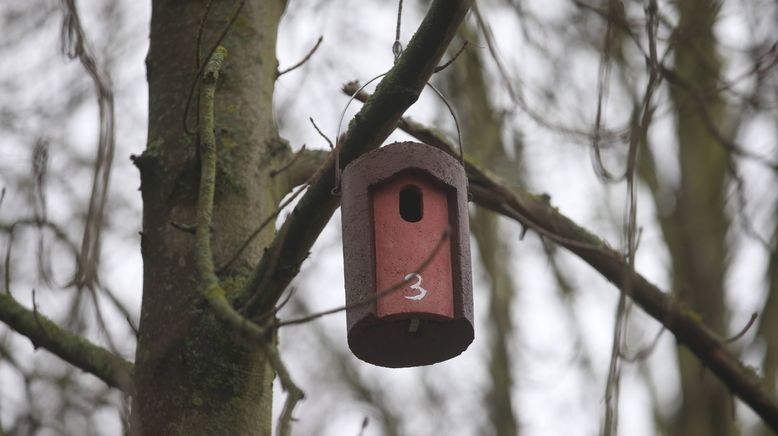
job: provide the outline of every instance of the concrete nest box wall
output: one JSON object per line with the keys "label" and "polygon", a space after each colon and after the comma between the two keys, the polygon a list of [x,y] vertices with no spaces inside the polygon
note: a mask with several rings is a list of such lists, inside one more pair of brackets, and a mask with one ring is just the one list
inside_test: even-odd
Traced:
{"label": "concrete nest box wall", "polygon": [[366,154],[348,165],[342,174],[342,217],[346,302],[351,308],[347,311],[348,341],[353,354],[367,362],[384,367],[406,367],[432,364],[460,355],[474,338],[467,196],[467,180],[464,169],[457,160],[440,150],[421,143],[404,142],[389,145]]}

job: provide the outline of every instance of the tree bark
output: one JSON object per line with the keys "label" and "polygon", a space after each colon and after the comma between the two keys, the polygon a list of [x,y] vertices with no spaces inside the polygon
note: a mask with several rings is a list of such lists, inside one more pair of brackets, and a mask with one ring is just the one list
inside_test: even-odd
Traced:
{"label": "tree bark", "polygon": [[[680,299],[700,314],[707,326],[725,336],[727,326],[724,302],[724,280],[729,261],[726,237],[729,225],[726,209],[727,156],[723,148],[707,131],[703,118],[703,110],[719,127],[727,123],[726,105],[717,90],[721,66],[716,49],[716,40],[713,31],[718,11],[717,1],[698,0],[679,4],[680,20],[675,36],[676,71],[693,89],[673,84],[670,89],[676,112],[676,124],[679,149],[680,183],[676,195],[676,208],[670,216],[660,219],[672,258],[674,287]],[[674,419],[672,434],[679,435],[702,434],[714,436],[726,436],[736,434],[731,411],[732,396],[719,381],[712,377],[705,377],[706,368],[685,348],[678,346],[678,362],[681,375],[682,404]],[[703,96],[701,100],[695,97],[695,93]]]}
{"label": "tree bark", "polygon": [[[762,371],[766,386],[769,392],[775,394],[778,377],[778,250],[773,250],[770,255],[766,278],[768,284],[767,297],[762,311],[759,315],[760,321],[758,333],[764,347],[764,355],[762,361]],[[767,426],[759,425],[758,435],[767,436],[775,434]],[[778,225],[771,236],[773,241],[778,240]],[[778,209],[774,215],[778,215]]]}
{"label": "tree bark", "polygon": [[[144,281],[135,375],[137,393],[133,405],[134,434],[217,434],[270,435],[273,373],[260,349],[241,345],[215,317],[201,296],[202,284],[195,265],[194,235],[186,229],[194,226],[199,172],[198,137],[184,131],[184,111],[188,111],[188,130],[197,131],[197,94],[187,103],[193,81],[198,80],[197,48],[198,32],[204,22],[199,62],[203,64],[236,10],[240,2],[213,2],[205,17],[208,1],[156,1],[152,2],[150,47],[146,63],[149,88],[149,127],[146,151],[134,160],[141,173],[141,189],[144,206],[141,246],[144,263]],[[277,66],[275,51],[278,24],[286,2],[282,0],[248,0],[239,12],[221,44],[230,52],[216,90],[215,110],[218,157],[214,211],[211,235],[214,263],[221,266],[275,208],[284,190],[270,174],[289,154],[288,146],[280,140],[272,115],[272,98]],[[228,291],[239,288],[273,236],[273,226],[268,226],[219,277]]]}
{"label": "tree bark", "polygon": [[[471,212],[470,227],[479,251],[479,259],[488,275],[490,284],[488,311],[490,347],[487,359],[491,383],[484,395],[489,420],[484,425],[483,433],[498,436],[519,436],[519,424],[515,412],[515,398],[512,394],[514,365],[511,358],[511,345],[515,340],[512,316],[512,304],[516,291],[512,277],[517,272],[509,266],[510,248],[503,238],[504,230],[500,228],[499,214],[480,207]],[[465,51],[449,66],[450,79],[447,94],[451,95],[461,124],[464,146],[470,156],[481,165],[513,180],[514,174],[519,172],[519,163],[516,158],[507,155],[502,139],[503,118],[493,108],[489,96],[489,85],[484,73],[481,51],[470,49]],[[476,30],[469,25],[463,25],[459,31],[464,40],[480,43]]]}

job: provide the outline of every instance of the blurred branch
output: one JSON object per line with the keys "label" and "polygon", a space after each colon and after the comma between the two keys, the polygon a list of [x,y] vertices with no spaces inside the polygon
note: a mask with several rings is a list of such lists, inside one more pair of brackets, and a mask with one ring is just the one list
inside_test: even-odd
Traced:
{"label": "blurred branch", "polygon": [[[38,228],[39,232],[46,227],[50,230],[58,240],[67,246],[68,250],[72,253],[75,260],[79,262],[79,254],[77,246],[70,240],[64,230],[56,224],[42,217],[37,216],[33,217],[19,219],[9,224],[4,223],[0,223],[0,232],[7,233],[8,237],[4,260],[3,277],[4,291],[10,294],[12,285],[11,274],[12,276],[11,265],[12,252],[15,234],[17,227],[24,227],[29,226]],[[43,262],[43,255],[40,251],[39,245],[38,259],[39,265],[39,269],[42,269],[39,263]],[[39,242],[43,237],[42,232],[39,236]],[[48,276],[46,278],[47,283],[50,281]]]}
{"label": "blurred branch", "polygon": [[489,25],[483,18],[477,5],[474,8],[474,13],[478,26],[482,33],[490,54],[494,61],[499,73],[510,96],[513,101],[518,101],[517,94],[514,90],[506,70],[503,65],[498,54],[493,34]]}
{"label": "blurred branch", "polygon": [[433,73],[436,74],[444,70],[448,67],[464,52],[468,45],[470,41],[465,40],[460,48],[452,55],[450,59],[441,65],[435,68]]}
{"label": "blurred branch", "polygon": [[[359,370],[360,366],[350,353],[345,352],[342,342],[336,342],[326,333],[326,329],[314,328],[305,331],[312,335],[317,348],[325,357],[320,360],[329,362],[324,366],[317,364],[310,370],[315,371],[326,368],[327,376],[322,378],[324,381],[342,386],[350,392],[349,396],[356,400],[369,405],[378,427],[378,433],[387,436],[398,436],[402,434],[400,426],[403,421],[402,413],[396,410],[387,395],[388,391],[381,386],[376,386],[375,379],[364,375]],[[312,312],[303,298],[294,298],[291,304],[295,313],[300,313],[301,317],[309,316]],[[325,427],[333,420],[322,420]],[[307,434],[315,434],[311,432]]]}
{"label": "blurred branch", "polygon": [[754,324],[758,316],[758,315],[755,311],[751,316],[749,320],[743,328],[737,333],[733,336],[725,340],[728,344],[736,341],[742,338],[751,328]]}
{"label": "blurred branch", "polygon": [[[47,229],[51,232],[56,240],[67,248],[68,252],[72,255],[75,262],[79,262],[79,251],[77,246],[69,237],[63,228],[58,224],[48,220],[36,217],[28,217],[19,219],[11,223],[0,223],[0,232],[8,233],[8,239],[4,262],[3,278],[6,292],[10,292],[11,286],[11,268],[10,263],[15,232],[18,227],[35,227],[40,231]],[[94,286],[89,287],[96,305],[96,296],[95,290],[99,289],[108,299],[117,311],[119,311],[127,321],[131,329],[137,333],[137,328],[133,321],[133,317],[129,310],[111,290],[102,282],[99,275],[95,277]],[[42,257],[39,253],[38,258],[38,262],[42,262]],[[95,306],[96,312],[99,316],[99,307]],[[47,280],[48,284],[52,280]]]}
{"label": "blurred branch", "polygon": [[99,130],[97,155],[94,163],[93,180],[77,271],[73,281],[79,287],[92,285],[96,279],[100,253],[100,242],[104,211],[107,199],[115,145],[115,130],[114,98],[109,78],[99,71],[94,57],[90,52],[79,16],[75,0],[61,0],[66,10],[61,31],[62,51],[71,59],[78,59],[94,83],[99,109]]}
{"label": "blurred branch", "polygon": [[[581,326],[585,324],[576,313],[574,305],[574,299],[575,295],[578,291],[573,285],[565,274],[562,267],[558,247],[545,240],[543,242],[543,248],[561,300],[562,306],[571,322],[571,326],[568,330],[574,337],[574,342],[579,348],[583,348],[585,344],[584,337],[584,332]],[[589,356],[586,352],[581,352],[579,360],[585,375],[588,380],[596,380],[594,367]]]}
{"label": "blurred branch", "polygon": [[708,106],[704,92],[697,86],[689,80],[683,77],[676,71],[663,66],[660,70],[663,77],[670,83],[679,87],[689,94],[694,101],[700,117],[705,128],[711,137],[715,139],[724,149],[736,156],[753,160],[775,172],[778,172],[778,162],[771,161],[767,157],[761,156],[746,149],[728,137],[720,129],[710,112]]}
{"label": "blurred branch", "polygon": [[128,393],[133,392],[132,381],[133,364],[80,336],[61,328],[53,321],[35,311],[29,310],[17,302],[10,294],[0,292],[0,320],[7,324],[12,329],[30,339],[34,347],[42,347],[71,364],[99,378],[109,385]]}
{"label": "blurred branch", "polygon": [[[411,41],[377,88],[374,96],[353,119],[344,138],[336,138],[337,145],[336,150],[341,165],[345,166],[364,152],[377,148],[394,129],[403,112],[415,102],[432,74],[454,35],[457,28],[472,4],[473,0],[435,0],[430,6],[429,11]],[[255,269],[239,297],[241,305],[246,306],[249,315],[266,312],[272,308],[299,270],[311,247],[338,206],[340,199],[332,194],[335,177],[335,154],[326,161],[322,172],[313,182],[285,223]]]}
{"label": "blurred branch", "polygon": [[[532,194],[520,188],[509,188],[498,179],[466,158],[466,168],[474,201],[479,205],[513,219],[525,226],[537,231],[575,254],[595,269],[623,292],[625,283],[629,285],[630,297],[647,313],[673,333],[678,341],[683,344],[736,395],[753,409],[773,431],[778,431],[778,401],[765,388],[762,380],[727,349],[725,340],[703,324],[699,315],[681,304],[632,269],[623,254],[613,249],[601,238],[578,225],[551,205],[546,196]],[[455,147],[440,134],[404,117],[397,125],[405,132],[456,157]]]}

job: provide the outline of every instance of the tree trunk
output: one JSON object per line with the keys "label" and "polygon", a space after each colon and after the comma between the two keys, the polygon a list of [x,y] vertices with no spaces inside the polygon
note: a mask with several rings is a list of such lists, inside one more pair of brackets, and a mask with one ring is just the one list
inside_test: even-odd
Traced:
{"label": "tree trunk", "polygon": [[[194,258],[194,234],[185,230],[194,224],[199,174],[198,137],[184,131],[184,114],[190,89],[197,76],[197,39],[209,1],[153,1],[147,72],[149,87],[149,125],[146,151],[134,160],[141,173],[141,188],[144,207],[141,246],[144,264],[144,284],[136,363],[136,395],[132,406],[134,434],[166,434],[266,435],[271,432],[272,372],[261,351],[241,345],[213,315],[200,294],[201,288]],[[248,0],[221,44],[229,51],[216,92],[215,111],[218,158],[212,237],[213,260],[217,268],[225,263],[263,219],[275,209],[284,190],[269,174],[289,153],[288,146],[279,138],[272,114],[272,97],[277,68],[275,50],[278,24],[286,2],[282,0]],[[238,288],[273,236],[271,225],[220,276],[227,290]],[[213,2],[204,25],[200,53],[200,64],[204,63],[210,51],[227,25],[240,2]],[[197,90],[188,109],[188,130],[197,131]]]}
{"label": "tree trunk", "polygon": [[[509,266],[510,248],[504,240],[504,229],[499,228],[499,215],[484,208],[477,208],[471,214],[470,227],[478,248],[481,262],[489,277],[490,287],[488,314],[490,334],[490,351],[488,365],[491,382],[484,397],[489,420],[483,433],[498,436],[518,436],[520,424],[514,411],[515,399],[512,394],[513,382],[513,366],[510,345],[515,339],[512,317],[512,302],[516,293],[511,275],[516,271]],[[518,160],[507,155],[501,136],[503,125],[501,115],[494,110],[488,96],[488,84],[479,50],[465,50],[450,67],[452,71],[447,94],[452,96],[462,128],[463,140],[469,155],[484,167],[492,169],[500,175],[513,180],[520,167]],[[479,41],[473,26],[465,24],[460,29],[460,34],[466,41]]]}
{"label": "tree trunk", "polygon": [[[762,372],[769,391],[774,394],[776,390],[776,381],[778,381],[778,251],[774,250],[770,255],[766,279],[768,284],[767,299],[759,317],[760,321],[758,333],[765,350],[762,362]],[[760,423],[758,434],[764,436],[768,436],[774,434],[769,428]],[[772,235],[773,240],[778,240],[778,225]],[[778,209],[773,215],[778,217]]]}
{"label": "tree trunk", "polygon": [[[724,280],[729,260],[726,241],[729,220],[725,212],[727,167],[727,157],[723,148],[709,132],[703,117],[709,117],[718,129],[727,123],[726,106],[717,89],[721,66],[716,49],[716,40],[713,30],[718,12],[718,2],[706,0],[679,3],[680,22],[674,36],[676,72],[689,86],[676,84],[671,87],[671,95],[676,111],[676,124],[679,147],[680,180],[674,213],[662,223],[673,260],[674,288],[682,301],[698,312],[707,326],[724,336],[727,326],[724,302]],[[723,436],[736,434],[731,411],[731,397],[726,388],[715,378],[705,374],[707,369],[685,348],[679,346],[678,355],[681,378],[682,403],[674,420],[673,434]]]}

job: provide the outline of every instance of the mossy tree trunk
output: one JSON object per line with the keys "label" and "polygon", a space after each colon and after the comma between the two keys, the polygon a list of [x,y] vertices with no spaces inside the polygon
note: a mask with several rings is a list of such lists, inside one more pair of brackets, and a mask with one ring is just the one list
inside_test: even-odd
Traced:
{"label": "mossy tree trunk", "polygon": [[[195,236],[185,229],[194,226],[199,174],[198,137],[185,132],[183,120],[190,88],[197,75],[197,36],[209,1],[174,1],[153,0],[150,45],[146,63],[149,88],[149,127],[146,151],[134,160],[141,173],[141,188],[144,207],[141,244],[144,263],[143,301],[136,359],[136,394],[132,408],[135,434],[179,434],[262,435],[270,433],[273,372],[260,350],[240,345],[223,324],[216,320],[200,293],[202,288],[195,264]],[[272,113],[272,98],[277,69],[275,50],[278,24],[285,6],[284,0],[248,0],[221,44],[230,52],[217,85],[215,110],[218,157],[214,211],[211,238],[215,266],[223,265],[265,217],[276,209],[279,198],[290,188],[271,176],[270,170],[280,167],[290,151],[279,137]],[[238,288],[274,235],[271,225],[220,276],[226,287]],[[203,27],[200,55],[201,64],[229,22],[239,2],[214,2]],[[189,130],[197,131],[197,92],[188,111]]]}

